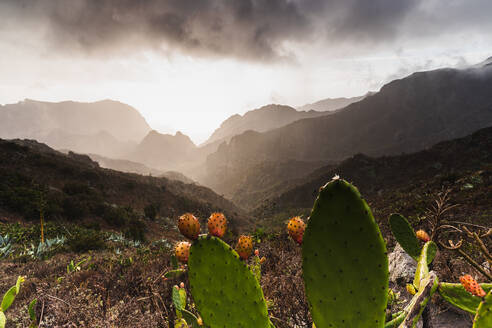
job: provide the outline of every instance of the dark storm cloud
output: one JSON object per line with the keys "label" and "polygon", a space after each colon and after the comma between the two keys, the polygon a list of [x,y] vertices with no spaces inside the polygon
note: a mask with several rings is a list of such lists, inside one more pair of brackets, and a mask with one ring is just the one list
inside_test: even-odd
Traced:
{"label": "dark storm cloud", "polygon": [[[453,19],[452,24],[459,27],[466,20],[472,20],[477,14],[482,20],[488,21],[485,8],[471,8],[475,2],[492,10],[491,1],[484,0],[451,2],[431,0],[347,0],[341,1],[325,0],[25,0],[0,0],[0,21],[9,22],[11,27],[28,22],[33,34],[44,31],[38,35],[58,50],[81,51],[93,54],[117,52],[123,50],[160,49],[166,51],[178,50],[191,55],[229,57],[251,60],[271,60],[290,56],[283,44],[287,42],[321,42],[333,47],[338,43],[355,45],[392,42],[402,35],[412,35],[412,22],[418,22],[419,26],[425,26],[432,35],[446,32],[446,13]],[[438,8],[443,17],[432,10]]]}

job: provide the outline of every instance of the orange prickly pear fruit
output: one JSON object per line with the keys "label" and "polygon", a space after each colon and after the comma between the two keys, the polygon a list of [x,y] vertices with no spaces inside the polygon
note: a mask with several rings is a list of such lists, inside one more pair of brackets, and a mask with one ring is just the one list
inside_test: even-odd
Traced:
{"label": "orange prickly pear fruit", "polygon": [[473,295],[480,297],[484,297],[486,294],[484,290],[482,288],[475,280],[471,275],[465,275],[461,277],[460,276],[460,281],[464,288]]}
{"label": "orange prickly pear fruit", "polygon": [[224,214],[216,212],[217,213],[212,213],[208,220],[208,230],[210,235],[215,236],[220,238],[223,237],[226,231],[227,225],[227,220]]}
{"label": "orange prickly pear fruit", "polygon": [[430,241],[430,238],[428,234],[423,230],[418,230],[416,233],[416,237],[420,240],[424,242],[426,242]]}
{"label": "orange prickly pear fruit", "polygon": [[200,232],[200,224],[198,220],[193,214],[189,213],[186,213],[179,217],[178,222],[178,227],[181,233],[186,237],[190,239],[195,240],[197,239]]}
{"label": "orange prickly pear fruit", "polygon": [[305,228],[305,224],[302,219],[298,216],[297,216],[290,219],[287,226],[288,232],[291,238],[297,242],[298,244],[302,244],[303,236]]}
{"label": "orange prickly pear fruit", "polygon": [[191,245],[189,242],[183,241],[178,243],[177,243],[175,247],[175,255],[178,260],[183,263],[187,263],[189,256],[190,249]]}
{"label": "orange prickly pear fruit", "polygon": [[241,235],[238,241],[236,248],[236,250],[239,255],[243,260],[247,260],[251,254],[253,249],[253,245],[252,238],[249,236]]}

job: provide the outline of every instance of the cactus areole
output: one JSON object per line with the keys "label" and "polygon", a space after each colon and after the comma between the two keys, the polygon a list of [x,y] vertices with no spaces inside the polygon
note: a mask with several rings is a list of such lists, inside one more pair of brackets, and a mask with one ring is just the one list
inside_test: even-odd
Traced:
{"label": "cactus areole", "polygon": [[340,327],[375,328],[384,326],[388,291],[388,262],[385,245],[382,236],[369,208],[355,187],[340,178],[327,183],[321,190],[312,211],[304,236],[302,249],[303,275],[306,293],[310,306],[312,318],[317,328]]}

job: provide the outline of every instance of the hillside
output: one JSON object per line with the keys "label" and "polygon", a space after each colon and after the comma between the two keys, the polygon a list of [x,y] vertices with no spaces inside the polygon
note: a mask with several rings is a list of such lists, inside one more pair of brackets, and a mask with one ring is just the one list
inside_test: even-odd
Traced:
{"label": "hillside", "polygon": [[316,117],[329,114],[312,110],[306,111],[300,111],[288,106],[273,104],[249,111],[242,115],[237,114],[230,117],[222,123],[220,127],[214,131],[210,138],[203,144],[205,145],[216,142],[228,141],[233,137],[249,130],[259,132],[263,132],[284,126],[300,119],[307,118]]}
{"label": "hillside", "polygon": [[108,156],[124,153],[137,142],[141,140],[150,130],[149,126],[137,110],[130,106],[116,101],[106,100],[90,103],[67,101],[55,103],[38,101],[27,99],[19,103],[0,106],[0,138],[9,139],[21,138],[34,139],[46,143],[55,149],[69,149],[73,151],[97,153]]}
{"label": "hillside", "polygon": [[373,93],[369,93],[363,96],[344,98],[346,97],[336,98],[328,98],[309,104],[304,105],[296,108],[301,111],[332,111],[340,109],[345,107],[351,104],[359,101],[372,94]]}
{"label": "hillside", "polygon": [[26,220],[35,220],[39,217],[37,203],[39,190],[43,190],[47,201],[46,216],[47,220],[65,220],[75,222],[96,222],[104,226],[115,227],[125,223],[120,214],[115,216],[114,209],[128,209],[132,213],[142,214],[146,206],[155,206],[159,209],[157,214],[161,217],[175,218],[185,212],[191,211],[202,217],[208,217],[211,211],[217,210],[224,211],[235,229],[241,229],[249,224],[249,220],[240,209],[208,188],[165,178],[159,178],[126,173],[101,168],[98,164],[85,155],[79,155],[71,152],[67,155],[57,152],[43,144],[28,140],[20,140],[10,141],[0,140],[0,217],[22,218]]}
{"label": "hillside", "polygon": [[[492,127],[478,131],[467,137],[439,143],[428,149],[413,154],[374,158],[359,154],[345,160],[337,166],[328,166],[317,170],[303,179],[299,179],[296,186],[291,186],[281,190],[276,190],[277,194],[267,198],[252,213],[263,221],[267,225],[276,225],[274,217],[282,217],[293,211],[300,211],[311,207],[320,187],[334,176],[338,175],[354,183],[371,205],[378,209],[379,218],[384,218],[392,212],[401,212],[407,215],[424,215],[425,208],[431,205],[432,197],[448,188],[455,202],[460,204],[456,219],[467,222],[473,218],[474,223],[488,225],[492,217],[492,188]],[[272,189],[269,194],[275,194]]]}
{"label": "hillside", "polygon": [[464,136],[482,128],[492,125],[492,94],[489,89],[492,84],[492,67],[484,65],[461,70],[455,69],[444,69],[415,73],[405,78],[388,83],[377,93],[330,115],[297,121],[284,127],[263,133],[247,132],[233,138],[227,145],[223,145],[214,153],[209,156],[207,162],[207,170],[209,178],[205,183],[221,194],[227,189],[226,195],[235,194],[234,190],[228,190],[229,186],[236,185],[251,168],[265,162],[283,162],[297,160],[316,162],[323,161],[327,162],[340,161],[357,153],[375,156],[414,152],[430,146],[438,142]]}

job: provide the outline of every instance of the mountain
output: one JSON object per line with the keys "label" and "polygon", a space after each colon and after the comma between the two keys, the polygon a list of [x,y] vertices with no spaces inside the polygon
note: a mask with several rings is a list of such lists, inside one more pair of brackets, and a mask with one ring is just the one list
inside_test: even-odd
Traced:
{"label": "mountain", "polygon": [[289,106],[270,104],[247,112],[243,115],[236,114],[224,121],[219,128],[215,130],[211,136],[204,144],[205,145],[218,142],[228,141],[234,136],[249,130],[260,132],[268,131],[288,124],[303,118],[316,117],[328,114],[312,110],[308,111],[299,111]]}
{"label": "mountain", "polygon": [[345,97],[337,98],[329,98],[318,101],[314,103],[304,105],[297,108],[297,110],[302,111],[312,111],[310,110],[319,111],[332,111],[340,109],[345,107],[351,104],[359,101],[370,95],[374,94],[370,92],[363,96],[344,98]]}
{"label": "mountain", "polygon": [[464,136],[482,128],[492,125],[492,65],[462,69],[442,69],[415,73],[405,78],[393,81],[383,86],[379,92],[330,115],[299,120],[286,126],[262,133],[248,131],[232,138],[228,144],[221,145],[216,152],[208,156],[207,163],[208,180],[204,183],[220,193],[227,191],[226,196],[233,195],[237,190],[230,190],[230,186],[235,186],[251,168],[265,162],[307,161],[312,162],[337,162],[359,153],[375,156],[414,152],[430,146],[438,142]]}
{"label": "mountain", "polygon": [[19,103],[0,106],[0,137],[6,139],[24,138],[33,139],[44,142],[57,149],[67,149],[85,153],[90,152],[110,156],[120,155],[127,152],[151,130],[149,126],[137,110],[130,106],[116,101],[106,100],[90,103],[84,103],[69,101],[55,103],[51,102],[44,102],[27,99]]}
{"label": "mountain", "polygon": [[63,154],[33,140],[13,140],[7,141],[0,139],[0,216],[23,217],[27,220],[33,220],[39,218],[37,207],[38,189],[44,189],[47,203],[45,215],[48,220],[61,219],[72,221],[89,221],[112,225],[117,224],[122,219],[109,214],[114,213],[113,208],[130,208],[142,214],[146,206],[157,204],[160,216],[174,219],[185,212],[194,212],[198,217],[206,218],[214,211],[223,211],[235,229],[241,229],[249,225],[250,220],[243,211],[208,188],[194,184],[189,184],[167,178],[136,175],[102,168],[88,156],[73,153]]}
{"label": "mountain", "polygon": [[492,191],[490,187],[492,180],[492,127],[488,127],[465,137],[439,143],[428,149],[411,154],[373,158],[362,154],[357,154],[345,160],[337,166],[328,166],[319,169],[303,179],[298,181],[297,185],[273,192],[251,213],[258,218],[271,218],[311,207],[320,187],[337,175],[354,183],[371,205],[371,208],[386,208],[385,213],[379,213],[380,222],[386,222],[385,218],[392,212],[408,211],[414,214],[419,211],[422,215],[426,208],[432,204],[433,195],[448,189],[456,202],[460,204],[458,212],[462,212],[466,219],[455,217],[455,221],[465,221],[472,217],[475,224],[488,224],[492,215]]}
{"label": "mountain", "polygon": [[88,156],[94,161],[98,163],[100,167],[128,173],[134,173],[142,175],[160,176],[164,174],[164,172],[156,169],[151,168],[141,163],[131,161],[122,159],[118,159],[110,158],[95,154],[90,154],[89,152]]}
{"label": "mountain", "polygon": [[129,156],[130,159],[161,170],[175,170],[181,168],[184,163],[188,163],[193,159],[193,155],[197,149],[196,145],[192,142],[190,138],[178,131],[175,135],[167,134],[162,134],[152,129],[143,139]]}

